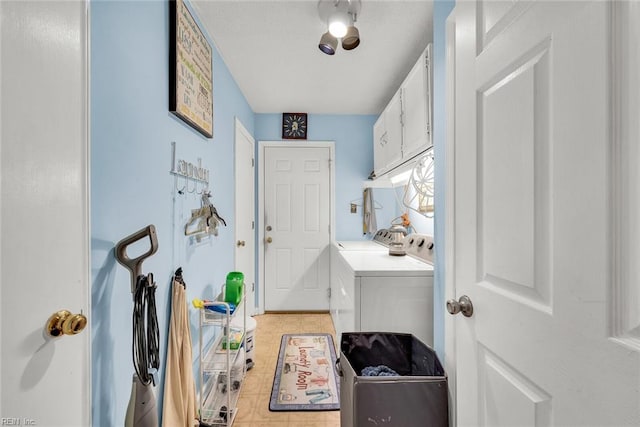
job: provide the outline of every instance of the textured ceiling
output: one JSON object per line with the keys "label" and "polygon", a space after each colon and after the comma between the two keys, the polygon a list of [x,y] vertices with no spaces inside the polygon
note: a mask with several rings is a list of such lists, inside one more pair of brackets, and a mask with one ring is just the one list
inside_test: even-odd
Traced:
{"label": "textured ceiling", "polygon": [[193,5],[229,69],[252,108],[256,113],[275,113],[289,111],[323,114],[379,114],[390,99],[423,50],[432,39],[432,0],[403,1],[362,0],[362,8],[356,25],[360,32],[361,44],[355,50],[345,51],[338,47],[336,54],[331,56],[322,53],[318,48],[320,37],[327,27],[319,18],[316,0],[279,1],[269,0],[254,1],[192,0]]}

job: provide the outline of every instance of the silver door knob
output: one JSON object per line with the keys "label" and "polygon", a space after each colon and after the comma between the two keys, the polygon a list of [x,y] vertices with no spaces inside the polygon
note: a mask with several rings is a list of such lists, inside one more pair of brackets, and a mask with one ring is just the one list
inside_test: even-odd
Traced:
{"label": "silver door knob", "polygon": [[471,317],[473,313],[473,306],[471,301],[469,297],[463,294],[458,301],[451,299],[446,302],[448,312],[453,315],[457,314],[461,312],[465,317]]}
{"label": "silver door knob", "polygon": [[273,240],[272,237],[268,237],[265,239],[266,243],[270,243],[268,244],[272,243]]}
{"label": "silver door knob", "polygon": [[237,243],[237,247],[242,247],[240,246],[244,247],[246,243],[245,241],[238,240]]}

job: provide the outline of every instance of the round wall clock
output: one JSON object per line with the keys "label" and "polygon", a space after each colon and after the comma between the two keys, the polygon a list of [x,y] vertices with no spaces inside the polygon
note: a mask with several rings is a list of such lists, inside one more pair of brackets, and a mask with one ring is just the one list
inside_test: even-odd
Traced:
{"label": "round wall clock", "polygon": [[282,139],[306,139],[307,137],[308,122],[307,121],[307,113],[283,113],[282,128]]}

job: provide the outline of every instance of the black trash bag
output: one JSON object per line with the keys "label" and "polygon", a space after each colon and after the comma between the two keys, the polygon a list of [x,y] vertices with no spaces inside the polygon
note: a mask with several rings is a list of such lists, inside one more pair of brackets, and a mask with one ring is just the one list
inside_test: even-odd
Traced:
{"label": "black trash bag", "polygon": [[445,372],[434,351],[410,334],[376,333],[346,333],[341,336],[341,351],[347,358],[355,371],[360,374],[365,367],[385,365],[402,376],[444,376]]}

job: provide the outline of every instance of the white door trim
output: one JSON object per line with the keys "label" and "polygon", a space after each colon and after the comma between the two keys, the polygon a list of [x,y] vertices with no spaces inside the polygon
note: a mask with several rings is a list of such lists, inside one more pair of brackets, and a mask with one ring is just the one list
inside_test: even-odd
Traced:
{"label": "white door trim", "polygon": [[329,148],[331,165],[329,173],[330,175],[330,236],[331,242],[335,241],[335,150],[335,141],[258,141],[258,160],[259,166],[258,177],[258,215],[256,222],[257,237],[256,242],[258,246],[259,285],[258,300],[258,314],[262,314],[265,312],[264,297],[265,293],[264,272],[264,218],[265,214],[264,205],[264,195],[265,147],[272,147],[309,148]]}
{"label": "white door trim", "polygon": [[[444,267],[445,288],[443,293],[445,301],[456,297],[455,282],[455,229],[454,224],[455,214],[455,74],[456,70],[455,63],[455,22],[456,8],[453,9],[446,21],[445,82],[445,112],[446,124],[445,147],[445,179],[444,202],[445,206],[444,247]],[[444,308],[445,348],[445,356],[444,366],[447,373],[450,396],[450,405],[449,412],[451,425],[456,425],[456,374],[455,317],[450,315]]]}

